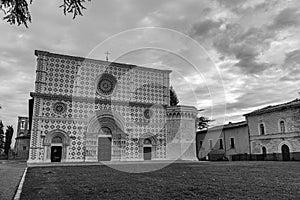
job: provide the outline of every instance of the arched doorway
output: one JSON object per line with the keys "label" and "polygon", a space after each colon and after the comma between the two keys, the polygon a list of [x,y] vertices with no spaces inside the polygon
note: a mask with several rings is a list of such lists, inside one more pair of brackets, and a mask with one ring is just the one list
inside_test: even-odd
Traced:
{"label": "arched doorway", "polygon": [[61,162],[62,156],[62,149],[63,139],[59,136],[54,136],[51,141],[51,162]]}
{"label": "arched doorway", "polygon": [[108,127],[102,127],[101,130],[101,135],[99,135],[98,142],[98,161],[109,161],[111,160],[112,142],[112,132],[110,128]]}
{"label": "arched doorway", "polygon": [[121,117],[117,114],[109,111],[98,111],[91,116],[86,134],[86,150],[87,148],[85,159],[91,161],[119,161],[125,158],[125,153],[126,139],[129,135],[124,132],[124,122]]}
{"label": "arched doorway", "polygon": [[265,160],[266,160],[266,158],[267,152],[266,147],[262,147],[262,159]]}
{"label": "arched doorway", "polygon": [[281,148],[282,154],[282,160],[285,161],[290,161],[290,151],[289,147],[285,144],[284,145],[283,144]]}
{"label": "arched doorway", "polygon": [[43,142],[44,142],[45,151],[44,158],[46,162],[63,162],[67,160],[67,148],[70,144],[70,138],[64,131],[57,129],[48,133],[45,137]]}
{"label": "arched doorway", "polygon": [[147,137],[144,141],[143,150],[143,154],[144,160],[151,160],[152,158],[152,144],[150,139],[148,138]]}

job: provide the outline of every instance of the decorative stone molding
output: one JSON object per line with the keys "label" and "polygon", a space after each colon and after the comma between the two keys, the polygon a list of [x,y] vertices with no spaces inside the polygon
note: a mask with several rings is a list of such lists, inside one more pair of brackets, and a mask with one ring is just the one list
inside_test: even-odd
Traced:
{"label": "decorative stone molding", "polygon": [[150,133],[145,133],[147,134],[143,134],[140,138],[136,138],[138,139],[138,142],[139,146],[143,146],[144,145],[144,141],[145,139],[149,139],[151,140],[151,144],[154,146],[156,146],[158,141],[157,136]]}
{"label": "decorative stone molding", "polygon": [[187,106],[174,106],[172,107],[167,107],[167,117],[170,119],[195,119],[197,116],[197,111],[195,107]]}
{"label": "decorative stone molding", "polygon": [[101,129],[101,127],[105,125],[111,127],[109,128],[113,130],[120,129],[125,135],[124,120],[120,115],[116,113],[113,113],[109,111],[105,111],[103,110],[104,111],[99,111],[96,113],[89,119],[87,132],[90,133],[94,133]]}
{"label": "decorative stone molding", "polygon": [[53,137],[58,136],[62,137],[63,141],[63,145],[69,146],[70,144],[70,138],[64,131],[57,129],[55,130],[53,130],[46,135],[44,141],[44,146],[49,146],[51,145],[51,141]]}
{"label": "decorative stone molding", "polygon": [[152,68],[148,68],[134,65],[121,63],[114,62],[110,62],[99,60],[81,57],[66,55],[51,53],[46,51],[36,50],[35,51],[35,55],[41,57],[39,56],[47,57],[51,57],[62,58],[67,59],[74,60],[80,63],[81,62],[86,62],[90,63],[106,65],[107,66],[111,65],[112,66],[126,68],[131,69],[135,68],[140,70],[158,72],[164,72],[168,74],[169,74],[173,71],[169,70],[161,70]]}
{"label": "decorative stone molding", "polygon": [[[130,101],[132,102],[120,101],[107,99],[103,98],[99,98],[95,97],[95,98],[81,97],[62,95],[49,94],[43,93],[31,92],[30,95],[30,96],[34,98],[35,97],[51,100],[66,101],[86,102],[89,103],[106,104],[121,105],[140,106],[145,107],[149,107],[153,106],[153,103],[146,103],[136,102]],[[161,105],[165,107],[167,106],[165,105]]]}

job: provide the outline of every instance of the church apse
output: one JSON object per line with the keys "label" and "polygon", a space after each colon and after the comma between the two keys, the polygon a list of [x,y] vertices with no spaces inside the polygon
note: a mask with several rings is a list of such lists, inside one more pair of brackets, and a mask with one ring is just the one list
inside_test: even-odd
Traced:
{"label": "church apse", "polygon": [[[173,159],[168,153],[168,129],[170,122],[175,123],[173,119],[169,120],[169,75],[172,71],[153,69],[130,65],[57,54],[41,51],[34,51],[37,58],[37,65],[35,91],[30,94],[34,99],[34,103],[29,163],[40,162],[51,162],[51,146],[59,146],[51,142],[50,137],[54,130],[62,133],[62,149],[60,162],[85,162],[151,160],[164,160]],[[189,108],[183,113],[189,113],[184,115],[180,131],[186,130],[180,134],[182,138],[188,132],[187,137],[195,134],[193,120],[195,121],[194,110]],[[183,140],[187,141],[179,147],[193,144],[190,140]]]}

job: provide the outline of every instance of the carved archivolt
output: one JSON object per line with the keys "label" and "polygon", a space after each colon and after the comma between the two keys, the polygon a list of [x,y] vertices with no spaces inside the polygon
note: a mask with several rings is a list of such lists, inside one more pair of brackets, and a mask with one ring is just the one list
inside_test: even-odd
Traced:
{"label": "carved archivolt", "polygon": [[66,145],[66,146],[70,145],[70,139],[67,133],[61,130],[57,129],[55,130],[54,130],[50,132],[45,136],[44,143],[45,146],[50,146],[52,142],[53,138],[54,138],[58,137],[62,139],[62,145]]}
{"label": "carved archivolt", "polygon": [[107,111],[103,111],[95,114],[89,121],[88,130],[87,128],[87,133],[93,133],[104,134],[103,131],[106,128],[110,129],[111,133],[114,134],[119,134],[126,135],[124,129],[124,122],[120,116],[114,113]]}

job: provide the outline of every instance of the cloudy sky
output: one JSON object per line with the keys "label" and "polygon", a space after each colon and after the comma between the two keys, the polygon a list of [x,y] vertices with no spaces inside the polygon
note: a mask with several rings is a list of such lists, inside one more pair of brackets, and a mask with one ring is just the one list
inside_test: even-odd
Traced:
{"label": "cloudy sky", "polygon": [[118,0],[100,1],[96,0],[86,3],[87,10],[84,11],[84,16],[72,20],[72,16],[64,16],[62,11],[59,7],[61,1],[37,0],[30,7],[32,22],[28,28],[9,25],[4,21],[0,21],[0,104],[2,108],[0,112],[0,117],[6,125],[16,125],[17,116],[27,116],[29,93],[34,90],[36,64],[35,49],[78,56],[105,59],[104,51],[110,51],[110,61],[130,63],[143,66],[173,70],[171,82],[175,89],[182,104],[195,106],[199,109],[206,109],[203,114],[214,119],[219,123],[239,121],[245,119],[242,115],[263,106],[290,101],[299,97],[300,85],[300,8],[298,0],[174,0],[159,1],[139,0]]}

